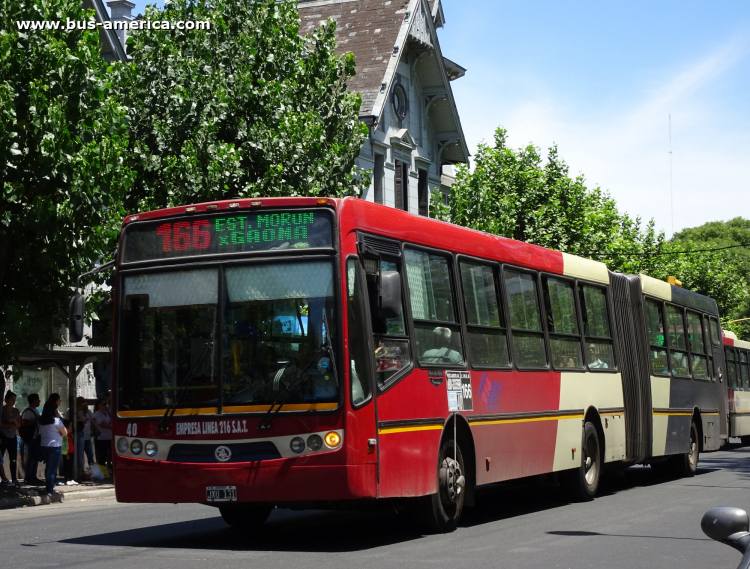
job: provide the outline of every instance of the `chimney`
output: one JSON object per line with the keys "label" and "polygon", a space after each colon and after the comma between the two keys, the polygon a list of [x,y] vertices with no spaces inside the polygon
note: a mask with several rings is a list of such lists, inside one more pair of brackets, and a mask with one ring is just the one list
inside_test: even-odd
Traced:
{"label": "chimney", "polygon": [[[130,22],[134,20],[131,11],[136,5],[128,0],[111,0],[106,3],[110,9],[111,15],[110,19],[113,23],[118,22],[125,22],[129,29]],[[117,35],[124,49],[126,49],[125,42],[128,36],[128,30],[122,29],[119,26],[123,24],[114,24]]]}

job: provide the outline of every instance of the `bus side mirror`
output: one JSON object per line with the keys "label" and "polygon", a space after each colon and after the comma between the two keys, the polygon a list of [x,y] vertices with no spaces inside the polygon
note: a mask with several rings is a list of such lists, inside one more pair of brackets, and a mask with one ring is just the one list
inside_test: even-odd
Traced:
{"label": "bus side mirror", "polygon": [[381,295],[380,317],[384,319],[389,318],[396,318],[400,316],[402,311],[401,280],[398,271],[381,271],[381,278],[380,297]]}
{"label": "bus side mirror", "polygon": [[747,512],[741,509],[733,507],[716,507],[705,513],[701,521],[701,528],[708,537],[731,546],[744,554],[750,545],[750,534],[748,531],[750,524]]}
{"label": "bus side mirror", "polygon": [[84,319],[85,307],[85,297],[77,292],[76,293],[71,300],[69,311],[69,343],[75,343],[80,342],[83,338]]}

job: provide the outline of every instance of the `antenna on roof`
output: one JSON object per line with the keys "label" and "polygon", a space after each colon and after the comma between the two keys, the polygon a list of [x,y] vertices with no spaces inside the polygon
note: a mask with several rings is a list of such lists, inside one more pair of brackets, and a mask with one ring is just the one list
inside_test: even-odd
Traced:
{"label": "antenna on roof", "polygon": [[672,235],[674,235],[674,210],[673,187],[673,177],[672,156],[671,123],[671,111],[669,117],[669,147],[670,169],[670,191],[671,213],[671,227]]}

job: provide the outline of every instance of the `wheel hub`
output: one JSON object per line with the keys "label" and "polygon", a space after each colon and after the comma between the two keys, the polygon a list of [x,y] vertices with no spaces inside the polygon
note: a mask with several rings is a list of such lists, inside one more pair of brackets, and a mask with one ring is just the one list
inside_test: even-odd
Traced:
{"label": "wheel hub", "polygon": [[446,457],[441,464],[439,476],[440,486],[440,491],[444,498],[451,503],[456,503],[465,486],[465,478],[461,470],[460,463],[450,457]]}

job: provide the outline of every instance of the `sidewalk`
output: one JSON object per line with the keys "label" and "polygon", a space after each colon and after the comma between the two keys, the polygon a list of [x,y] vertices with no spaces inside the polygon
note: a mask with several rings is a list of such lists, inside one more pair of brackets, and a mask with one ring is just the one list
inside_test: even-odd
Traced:
{"label": "sidewalk", "polygon": [[12,488],[0,487],[0,510],[34,506],[71,501],[110,498],[114,498],[115,494],[114,485],[111,479],[100,482],[82,482],[77,485],[56,487],[57,494],[47,495],[43,485],[28,485],[18,488]]}

